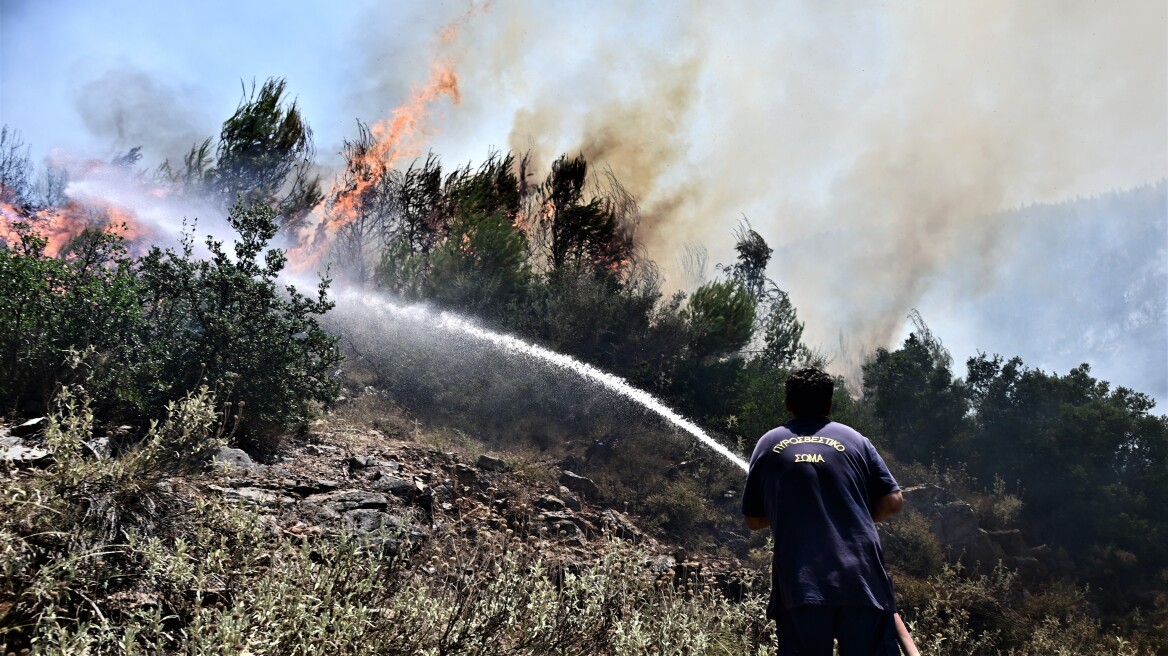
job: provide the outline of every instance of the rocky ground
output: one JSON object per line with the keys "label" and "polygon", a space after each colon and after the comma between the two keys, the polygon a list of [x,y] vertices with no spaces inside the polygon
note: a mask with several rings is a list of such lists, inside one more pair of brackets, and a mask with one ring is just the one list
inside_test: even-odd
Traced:
{"label": "rocky ground", "polygon": [[[286,437],[277,455],[260,464],[242,450],[225,447],[213,456],[212,474],[201,483],[203,493],[256,510],[271,532],[291,536],[312,536],[347,532],[396,540],[426,541],[435,536],[464,538],[472,544],[515,538],[538,543],[542,551],[569,568],[590,560],[613,537],[638,544],[650,556],[646,565],[662,576],[714,585],[735,597],[759,579],[759,561],[745,562],[722,551],[716,555],[687,551],[660,531],[642,528],[644,521],[623,511],[625,503],[604,498],[595,482],[568,469],[572,461],[534,462],[528,458],[489,452],[472,455],[428,442],[415,422],[411,431],[401,415],[371,419],[367,413],[343,410],[313,423],[303,435]],[[1028,545],[1020,529],[988,530],[980,526],[973,507],[941,487],[926,485],[905,488],[906,508],[923,516],[947,559],[973,569],[1000,561],[1028,577],[1070,574],[1074,567],[1063,550]],[[37,419],[0,428],[0,469],[30,475],[52,463],[52,455],[39,440],[47,420]],[[88,445],[95,453],[108,447],[103,439]],[[897,554],[888,554],[895,565]]]}

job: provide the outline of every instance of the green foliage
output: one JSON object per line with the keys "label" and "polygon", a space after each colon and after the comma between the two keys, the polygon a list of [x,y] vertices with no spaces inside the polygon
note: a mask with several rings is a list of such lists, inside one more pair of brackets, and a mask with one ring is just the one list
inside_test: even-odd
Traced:
{"label": "green foliage", "polygon": [[190,238],[185,241],[182,252],[154,249],[139,262],[137,272],[146,295],[143,302],[147,331],[139,376],[154,383],[142,392],[144,408],[180,395],[204,383],[224,387],[228,399],[239,404],[242,421],[239,433],[248,445],[266,451],[275,447],[271,439],[277,430],[305,422],[314,403],[328,403],[334,399],[339,385],[332,374],[340,358],[335,338],[322,331],[316,319],[334,306],[327,298],[328,279],[321,279],[315,298],[303,295],[290,285],[281,290],[275,280],[285,264],[284,252],[266,246],[277,230],[273,211],[262,205],[234,207],[228,220],[239,235],[229,255],[222,243],[209,237],[206,242],[211,259],[195,259]]}
{"label": "green foliage", "polygon": [[645,500],[645,512],[655,523],[677,535],[685,535],[691,532],[706,516],[707,501],[703,497],[699,486],[691,479],[680,479],[671,482],[659,493],[648,496]]}
{"label": "green foliage", "polygon": [[685,315],[691,327],[691,350],[695,357],[715,357],[731,354],[743,348],[751,340],[755,315],[755,301],[745,286],[734,280],[708,282],[694,292],[685,311]]}
{"label": "green foliage", "polygon": [[276,229],[273,211],[263,206],[236,207],[228,219],[240,235],[230,255],[220,242],[208,239],[209,260],[196,259],[189,237],[180,253],[155,249],[137,261],[129,257],[119,236],[97,229],[84,232],[57,258],[45,253],[45,240],[27,226],[17,226],[20,244],[0,250],[0,337],[0,404],[27,412],[41,412],[57,387],[85,377],[99,415],[108,420],[146,422],[170,402],[206,385],[218,389],[242,416],[240,438],[249,446],[269,451],[275,432],[305,421],[314,404],[332,402],[338,385],[332,373],[340,358],[335,339],[321,329],[316,319],[333,306],[326,296],[328,280],[322,280],[314,299],[275,282],[285,263],[283,252],[266,248]]}
{"label": "green foliage", "polygon": [[322,200],[319,176],[310,176],[311,160],[314,154],[311,129],[304,120],[295,101],[287,105],[285,95],[286,81],[281,78],[270,78],[257,90],[254,84],[241,101],[234,114],[223,123],[213,159],[210,139],[192,147],[184,159],[184,167],[176,172],[166,163],[161,171],[173,180],[184,184],[190,192],[214,194],[225,205],[262,203],[277,209],[284,222],[296,224]]}
{"label": "green foliage", "polygon": [[429,283],[432,289],[430,295],[445,306],[477,313],[486,313],[507,303],[522,291],[528,274],[525,253],[525,238],[503,214],[463,214],[451,223],[449,237],[435,252],[432,259]]}
{"label": "green foliage", "polygon": [[[93,448],[95,417],[84,390],[64,390],[57,398],[45,437],[55,456],[50,471],[7,484],[0,500],[0,642],[10,645],[0,651],[18,651],[22,636],[42,635],[61,652],[70,652],[71,638],[65,638],[89,621],[103,618],[92,597],[130,590],[150,575],[136,544],[148,534],[159,540],[183,524],[188,510],[176,494],[177,476],[190,476],[202,468],[207,452],[224,442],[227,423],[216,407],[214,396],[205,387],[167,406],[166,417],[125,450],[113,457]],[[149,617],[133,616],[125,619],[134,628]],[[167,553],[180,562],[184,557],[182,549]]]}
{"label": "green foliage", "polygon": [[1038,591],[1024,590],[1017,576],[1001,566],[989,574],[970,577],[957,568],[946,566],[926,580],[914,580],[898,586],[901,613],[922,654],[976,656],[1056,654],[1062,656],[1085,654],[1140,656],[1158,653],[1154,638],[1126,638],[1102,633],[1098,622],[1088,615],[1089,608],[1081,590],[1057,584]]}
{"label": "green foliage", "polygon": [[929,521],[921,514],[910,508],[879,525],[881,542],[887,563],[895,571],[903,572],[917,578],[926,578],[940,573],[945,563],[945,558],[941,546],[932,532]]}
{"label": "green foliage", "polygon": [[143,321],[139,304],[140,284],[132,271],[133,263],[120,236],[100,230],[89,230],[78,236],[59,258],[46,254],[46,241],[27,224],[16,224],[14,228],[20,242],[0,251],[0,341],[0,404],[7,408],[16,408],[28,412],[43,412],[57,385],[72,376],[67,354],[70,349],[87,353],[85,367],[93,369],[91,385],[103,404],[112,403],[118,390],[134,383],[127,370],[119,365],[136,357],[139,343],[135,340]]}
{"label": "green foliage", "polygon": [[[1082,557],[1095,548],[1110,544],[1135,554],[1146,569],[1168,566],[1161,544],[1168,534],[1168,417],[1149,415],[1152,404],[1149,398],[1122,387],[1111,390],[1109,384],[1092,378],[1085,364],[1062,376],[1025,368],[1019,358],[1008,361],[982,354],[968,362],[968,381],[976,403],[975,432],[968,458],[975,474],[987,481],[996,475],[1019,484],[1026,491],[1022,518],[1052,540]],[[1008,452],[1009,459],[994,456]]]}
{"label": "green foliage", "polygon": [[880,433],[900,459],[930,462],[941,456],[944,449],[952,451],[962,437],[968,408],[966,392],[962,384],[954,379],[943,350],[939,350],[937,342],[912,332],[900,350],[878,349],[874,357],[863,365],[865,400],[870,403],[874,414],[879,423]]}

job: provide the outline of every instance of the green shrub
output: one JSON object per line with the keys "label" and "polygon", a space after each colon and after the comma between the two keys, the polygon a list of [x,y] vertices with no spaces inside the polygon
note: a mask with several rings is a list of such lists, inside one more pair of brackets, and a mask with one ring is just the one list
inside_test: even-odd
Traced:
{"label": "green shrub", "polygon": [[911,508],[880,525],[881,540],[886,560],[891,567],[917,577],[928,577],[940,572],[945,562],[944,554],[940,545],[931,530],[929,520]]}
{"label": "green shrub", "polygon": [[335,399],[339,384],[331,374],[340,360],[335,339],[322,329],[316,319],[334,306],[327,298],[328,279],[321,279],[315,298],[303,295],[290,285],[281,290],[275,281],[287,262],[284,252],[267,246],[278,230],[274,210],[259,204],[249,207],[235,206],[227,219],[239,235],[229,255],[222,242],[207,237],[210,259],[195,259],[191,237],[185,238],[181,252],[155,248],[138,262],[137,270],[145,296],[142,300],[146,333],[141,338],[144,348],[137,377],[148,384],[140,388],[140,400],[147,409],[207,384],[225,389],[226,399],[237,403],[241,417],[240,434],[245,445],[264,452],[274,450],[276,432],[307,420],[313,403],[328,403]]}
{"label": "green shrub", "polygon": [[91,390],[105,404],[113,403],[117,389],[124,389],[130,382],[128,369],[117,365],[134,359],[139,350],[134,338],[141,333],[140,288],[123,240],[114,233],[100,230],[86,230],[57,258],[46,253],[47,242],[31,225],[18,223],[12,227],[20,239],[7,247],[0,243],[0,353],[0,407],[26,413],[43,413],[58,384],[67,382],[73,372],[67,357],[69,349],[85,352]]}
{"label": "green shrub", "polygon": [[[334,305],[327,298],[328,280],[321,280],[315,298],[299,293],[293,286],[279,287],[276,281],[286,262],[284,252],[267,246],[277,229],[275,213],[265,206],[235,207],[227,219],[238,234],[230,255],[221,242],[208,238],[209,259],[195,258],[192,239],[187,235],[180,252],[155,248],[137,261],[128,255],[122,238],[101,229],[87,230],[56,258],[45,253],[46,241],[29,225],[15,225],[20,242],[0,251],[0,397],[0,405],[26,412],[42,412],[55,389],[84,375],[99,418],[136,421],[143,425],[169,403],[208,385],[240,414],[240,436],[244,444],[264,452],[274,449],[277,432],[305,421],[314,404],[332,402],[339,386],[332,373],[341,358],[335,342],[316,321]],[[70,351],[84,354],[70,363]]]}

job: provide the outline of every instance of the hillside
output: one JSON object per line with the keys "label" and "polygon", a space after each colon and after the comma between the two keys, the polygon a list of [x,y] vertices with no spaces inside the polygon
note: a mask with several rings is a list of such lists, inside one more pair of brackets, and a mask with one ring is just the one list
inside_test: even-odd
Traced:
{"label": "hillside", "polygon": [[[4,469],[4,587],[0,592],[0,641],[3,653],[326,653],[717,654],[768,653],[772,630],[761,618],[767,586],[765,545],[719,523],[720,536],[677,536],[661,519],[623,512],[633,501],[564,468],[573,459],[521,446],[499,448],[465,433],[416,420],[369,389],[285,441],[264,465],[208,434],[186,442],[185,458],[150,438],[112,458],[104,449],[103,432],[79,406],[19,438],[5,426],[6,445],[47,446],[53,457]],[[925,654],[1156,653],[1100,632],[1089,601],[1045,549],[1027,549],[1016,529],[984,530],[971,507],[936,486],[912,488],[908,511],[885,527],[885,542],[903,610]],[[942,564],[940,558],[971,554],[978,544],[1015,566],[974,572]],[[187,399],[157,431],[203,426],[206,399]],[[738,500],[724,490],[705,490],[702,502],[735,517]],[[681,467],[642,475],[698,478],[697,469]]]}

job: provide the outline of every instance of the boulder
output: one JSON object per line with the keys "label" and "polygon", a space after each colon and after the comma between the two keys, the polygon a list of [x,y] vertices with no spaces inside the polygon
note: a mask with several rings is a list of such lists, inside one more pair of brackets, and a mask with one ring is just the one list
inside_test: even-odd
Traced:
{"label": "boulder", "polygon": [[1029,549],[1025,542],[1019,529],[1011,529],[1007,530],[991,531],[987,533],[989,537],[994,543],[1000,547],[1005,556],[1014,557],[1030,557]]}
{"label": "boulder", "polygon": [[369,485],[376,491],[389,493],[399,497],[408,497],[416,492],[416,488],[413,482],[387,474],[383,473]]}
{"label": "boulder", "polygon": [[249,486],[234,488],[230,487],[210,486],[214,490],[220,491],[226,501],[268,508],[273,508],[294,503],[294,499],[279,494],[271,491]]}
{"label": "boulder", "polygon": [[940,507],[932,524],[932,531],[943,547],[966,545],[978,539],[980,528],[974,510],[969,504],[962,502],[952,502]]}
{"label": "boulder", "polygon": [[564,471],[559,478],[559,483],[570,490],[579,494],[587,498],[595,498],[599,497],[599,488],[592,480],[569,471]]}
{"label": "boulder", "polygon": [[28,420],[23,423],[11,428],[10,433],[15,436],[22,438],[32,436],[41,433],[48,425],[48,418],[44,417],[40,417]]}
{"label": "boulder", "polygon": [[347,489],[309,496],[306,502],[330,507],[339,512],[344,512],[361,508],[370,509],[383,509],[388,507],[388,498],[383,494],[357,489]]}
{"label": "boulder", "polygon": [[567,487],[561,485],[558,490],[559,496],[568,508],[574,511],[581,511],[582,505],[578,497],[573,494]]}
{"label": "boulder", "polygon": [[550,495],[545,495],[540,497],[533,502],[534,506],[543,510],[556,512],[565,510],[567,507],[564,501],[557,497]]}
{"label": "boulder", "polygon": [[373,509],[363,508],[342,513],[344,527],[353,532],[363,534],[373,533],[387,529],[395,529],[400,527],[401,523],[398,518],[383,512]]}
{"label": "boulder", "polygon": [[212,456],[213,463],[226,469],[231,470],[250,471],[255,468],[255,464],[245,451],[238,449],[224,446],[219,448]]}
{"label": "boulder", "polygon": [[476,466],[481,470],[495,472],[510,471],[510,465],[502,459],[484,454],[479,456],[476,462]]}
{"label": "boulder", "polygon": [[601,530],[606,533],[634,543],[644,540],[644,535],[632,522],[629,518],[622,513],[610,509],[602,512],[599,517],[599,521],[601,526]]}
{"label": "boulder", "polygon": [[0,463],[11,466],[20,467],[43,467],[52,464],[53,460],[51,452],[47,449],[17,445],[0,448]]}

